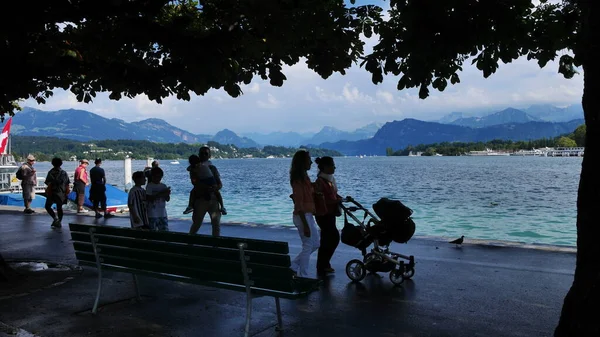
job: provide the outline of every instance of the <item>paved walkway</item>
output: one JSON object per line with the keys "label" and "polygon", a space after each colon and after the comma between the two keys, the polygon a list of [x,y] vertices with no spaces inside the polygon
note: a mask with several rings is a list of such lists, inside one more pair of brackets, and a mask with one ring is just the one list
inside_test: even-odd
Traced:
{"label": "paved walkway", "polygon": [[[360,251],[341,244],[332,262],[337,273],[329,278],[321,290],[300,301],[282,301],[285,336],[362,336],[551,336],[559,316],[563,298],[571,284],[575,260],[574,252],[545,247],[530,249],[509,246],[472,244],[467,240],[461,249],[439,240],[415,238],[405,245],[393,244],[393,251],[415,256],[417,264],[415,277],[398,288],[391,285],[387,274],[371,275],[360,283],[351,283],[344,272],[345,264],[351,259],[360,257]],[[130,301],[134,293],[130,275],[119,273],[105,273],[101,313],[97,317],[90,314],[96,287],[96,271],[85,267],[60,282],[38,287],[14,296],[0,297],[0,321],[43,337],[86,336],[242,336],[245,312],[245,298],[241,293],[149,278],[141,278],[142,304]],[[29,216],[21,214],[20,209],[4,207],[0,209],[0,250],[8,260],[39,260],[68,265],[76,265],[68,229],[51,230],[48,216],[44,212]],[[231,225],[222,227],[222,235],[288,241],[293,256],[301,249],[295,229]],[[274,330],[268,327],[276,320],[273,298],[254,299],[253,330],[260,337],[275,336]],[[108,225],[129,226],[128,218],[99,219],[67,213],[63,222],[104,223]],[[174,230],[186,230],[190,222],[170,221]],[[207,235],[211,225],[204,225],[200,231]],[[316,254],[312,255],[311,265],[315,266]],[[26,282],[34,282],[31,276]]]}

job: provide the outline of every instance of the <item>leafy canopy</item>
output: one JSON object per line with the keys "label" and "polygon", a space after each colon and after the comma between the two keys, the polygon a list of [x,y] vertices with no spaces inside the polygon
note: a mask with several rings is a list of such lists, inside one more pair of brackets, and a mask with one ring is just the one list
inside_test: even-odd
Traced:
{"label": "leafy canopy", "polygon": [[43,104],[56,88],[70,89],[79,101],[90,102],[98,92],[110,92],[110,99],[133,97],[143,93],[159,104],[163,98],[174,94],[179,99],[190,100],[190,91],[201,96],[211,89],[223,89],[234,98],[241,94],[240,83],[248,84],[256,76],[269,81],[271,85],[281,86],[286,78],[282,71],[282,66],[296,64],[303,58],[311,69],[326,79],[335,72],[344,73],[364,51],[360,35],[367,23],[380,16],[381,9],[374,6],[346,7],[342,0],[203,0],[199,1],[133,0],[111,0],[100,3],[90,0],[55,0],[30,2],[11,2],[10,15],[0,21],[0,52],[4,56],[0,68],[0,116],[7,112],[11,114],[16,107],[15,102],[21,99],[32,98]]}
{"label": "leafy canopy", "polygon": [[[536,60],[542,67],[559,56],[559,70],[567,79],[573,76],[581,62],[564,51],[578,51],[579,9],[569,1],[556,4],[543,0],[536,6],[529,0],[391,0],[387,17],[376,5],[346,6],[343,0],[180,0],[113,0],[102,2],[87,0],[53,0],[55,1],[11,2],[10,13],[0,23],[0,51],[4,59],[0,66],[0,117],[15,110],[19,99],[34,98],[41,104],[58,88],[69,89],[79,101],[90,102],[98,92],[109,92],[111,100],[143,94],[157,102],[170,95],[189,101],[191,92],[201,96],[211,89],[223,89],[234,98],[241,94],[240,83],[249,84],[256,75],[276,86],[281,86],[286,78],[282,70],[284,65],[293,65],[305,59],[308,67],[326,79],[335,72],[342,73],[358,60],[371,75],[373,83],[380,83],[388,73],[398,77],[398,90],[417,87],[421,98],[427,98],[430,87],[442,91],[450,84],[460,83],[459,73],[466,62],[474,63],[486,78],[496,71],[500,62],[508,63],[522,56]],[[371,53],[365,54],[361,34],[367,37],[377,34],[378,42]]]}

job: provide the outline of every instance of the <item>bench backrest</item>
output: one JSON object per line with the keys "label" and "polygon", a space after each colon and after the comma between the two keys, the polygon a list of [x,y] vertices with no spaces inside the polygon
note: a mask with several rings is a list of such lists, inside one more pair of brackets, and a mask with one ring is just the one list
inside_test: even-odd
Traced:
{"label": "bench backrest", "polygon": [[249,276],[254,288],[260,288],[292,293],[295,288],[292,281],[288,243],[282,242],[240,238],[203,236],[184,233],[143,231],[127,228],[76,224],[70,223],[69,226],[76,256],[81,264],[93,266],[97,265],[92,239],[94,239],[101,266],[118,270],[148,273],[158,277],[177,279],[187,282],[200,283],[219,282],[234,285],[245,285],[240,254],[239,244],[245,244],[244,253],[247,266],[250,270]]}

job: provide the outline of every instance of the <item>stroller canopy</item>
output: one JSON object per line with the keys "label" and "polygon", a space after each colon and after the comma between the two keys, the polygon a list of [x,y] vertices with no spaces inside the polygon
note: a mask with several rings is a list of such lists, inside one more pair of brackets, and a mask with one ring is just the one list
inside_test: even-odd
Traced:
{"label": "stroller canopy", "polygon": [[374,211],[381,220],[379,226],[383,226],[393,241],[400,243],[405,243],[414,235],[415,229],[415,224],[410,217],[412,215],[413,211],[398,200],[394,200],[387,198],[382,198],[373,205]]}

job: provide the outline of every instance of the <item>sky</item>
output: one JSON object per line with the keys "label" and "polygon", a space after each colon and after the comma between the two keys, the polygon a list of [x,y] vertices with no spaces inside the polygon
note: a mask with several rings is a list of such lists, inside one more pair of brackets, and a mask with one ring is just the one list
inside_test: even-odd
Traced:
{"label": "sky", "polygon": [[[283,69],[287,79],[282,87],[271,87],[268,82],[255,79],[251,84],[242,87],[243,95],[233,99],[223,91],[212,90],[203,96],[192,95],[191,101],[180,101],[173,97],[165,98],[161,105],[149,100],[144,95],[112,102],[105,93],[101,93],[89,104],[77,102],[74,95],[61,89],[55,90],[54,96],[43,105],[38,105],[34,100],[27,100],[21,105],[49,111],[72,108],[90,111],[107,118],[117,118],[130,122],[151,118],[162,118],[177,127],[196,134],[213,134],[226,128],[240,134],[251,132],[267,133],[277,131],[317,132],[324,126],[332,126],[342,130],[351,131],[371,123],[381,123],[408,118],[424,120],[436,120],[451,112],[458,111],[474,114],[497,111],[508,107],[525,108],[533,104],[548,104],[563,106],[580,103],[583,89],[583,76],[579,74],[568,80],[558,73],[558,62],[549,62],[545,68],[540,69],[536,62],[521,58],[510,64],[502,64],[495,74],[485,79],[480,71],[468,64],[460,74],[461,84],[450,85],[441,93],[431,88],[430,97],[425,100],[420,100],[416,89],[397,91],[396,86],[398,78],[391,76],[384,77],[384,82],[378,85],[372,84],[370,74],[357,65],[348,70],[346,75],[335,74],[325,80],[307,68],[303,62]],[[365,40],[368,49],[377,42],[372,38]]]}

